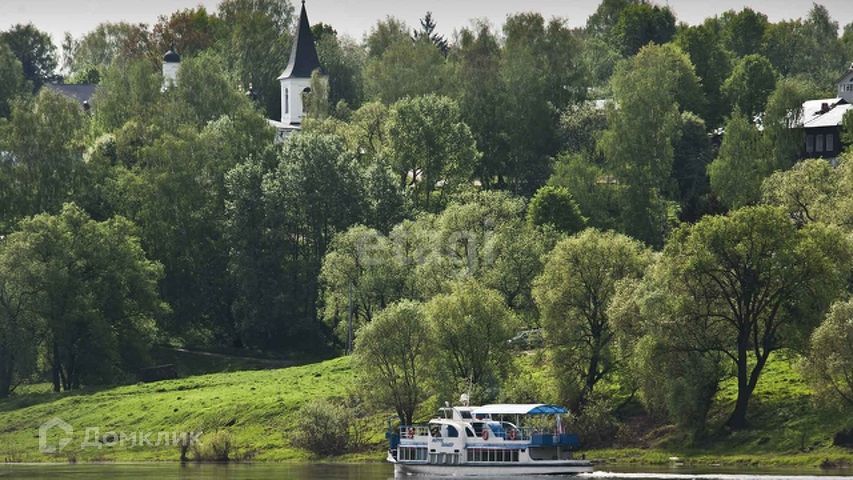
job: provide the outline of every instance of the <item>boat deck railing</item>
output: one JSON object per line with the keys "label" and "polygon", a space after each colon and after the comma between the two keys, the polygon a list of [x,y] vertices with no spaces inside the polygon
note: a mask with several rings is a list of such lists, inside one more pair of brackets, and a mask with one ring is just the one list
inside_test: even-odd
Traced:
{"label": "boat deck railing", "polygon": [[[579,441],[577,435],[565,433],[561,433],[555,430],[529,427],[522,427],[514,429],[495,432],[491,434],[497,438],[501,438],[506,441],[523,442],[536,446],[566,446],[575,448],[579,446]],[[400,440],[404,441],[409,440],[419,440],[423,441],[425,437],[429,438],[430,434],[429,427],[425,425],[411,425],[409,426],[400,426],[398,431]]]}

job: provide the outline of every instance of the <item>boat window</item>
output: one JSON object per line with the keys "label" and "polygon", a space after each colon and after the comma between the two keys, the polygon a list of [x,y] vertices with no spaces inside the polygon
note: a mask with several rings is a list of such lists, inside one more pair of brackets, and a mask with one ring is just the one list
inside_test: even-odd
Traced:
{"label": "boat window", "polygon": [[458,431],[455,427],[448,425],[447,428],[447,437],[458,437]]}
{"label": "boat window", "polygon": [[468,427],[465,428],[467,438],[468,437],[470,437],[472,438],[476,436],[474,432]]}
{"label": "boat window", "polygon": [[441,437],[441,429],[440,425],[430,425],[430,435],[435,438],[437,438]]}
{"label": "boat window", "polygon": [[461,417],[464,419],[472,419],[471,412],[466,410],[462,410],[461,412],[460,410]]}

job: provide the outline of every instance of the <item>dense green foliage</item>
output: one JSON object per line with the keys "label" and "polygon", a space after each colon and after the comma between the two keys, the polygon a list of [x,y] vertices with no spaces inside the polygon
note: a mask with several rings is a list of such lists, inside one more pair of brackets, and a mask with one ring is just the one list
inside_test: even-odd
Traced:
{"label": "dense green foliage", "polygon": [[[534,401],[532,390],[577,408],[571,424],[590,431],[621,432],[627,413],[638,411],[701,442],[712,426],[746,427],[767,366],[781,350],[814,368],[813,386],[822,398],[844,398],[846,304],[851,292],[849,239],[853,225],[853,115],[844,119],[841,158],[804,160],[803,101],[828,95],[853,58],[853,24],[838,37],[838,25],[819,4],[803,18],[774,22],[750,8],[722,13],[695,26],[679,25],[672,9],[644,1],[604,0],[582,29],[532,12],[509,15],[500,27],[476,21],[450,38],[441,35],[441,21],[428,12],[414,30],[391,16],[378,21],[360,42],[337,33],[333,24],[312,26],[325,76],[314,71],[302,129],[278,142],[267,118],[280,118],[279,77],[292,41],[294,6],[289,0],[223,0],[214,12],[201,7],[163,14],[155,24],[104,23],[79,38],[65,37],[61,62],[49,37],[30,24],[0,32],[0,397],[36,381],[50,381],[58,391],[126,381],[141,367],[150,366],[153,343],[306,358],[338,354],[353,346],[363,375],[358,394],[371,393],[373,411],[392,405],[402,423],[416,419],[424,402],[444,401],[470,389],[474,401]],[[506,341],[521,329],[543,328],[547,344],[535,376],[519,380]],[[64,76],[66,83],[99,83],[90,107],[42,86]],[[165,90],[160,70],[163,52],[173,45],[183,55],[177,82]],[[227,431],[209,444],[230,445]]]}

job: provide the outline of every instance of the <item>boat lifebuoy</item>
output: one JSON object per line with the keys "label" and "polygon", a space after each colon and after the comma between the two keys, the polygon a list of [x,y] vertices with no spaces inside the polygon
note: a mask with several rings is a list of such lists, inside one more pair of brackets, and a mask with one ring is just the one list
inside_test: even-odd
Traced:
{"label": "boat lifebuoy", "polygon": [[414,438],[415,434],[415,429],[411,427],[408,429],[407,436],[410,439]]}
{"label": "boat lifebuoy", "polygon": [[488,440],[489,438],[489,428],[488,426],[484,426],[481,435],[483,440]]}
{"label": "boat lifebuoy", "polygon": [[513,441],[517,439],[517,433],[515,429],[511,429],[508,433],[508,439],[511,441]]}

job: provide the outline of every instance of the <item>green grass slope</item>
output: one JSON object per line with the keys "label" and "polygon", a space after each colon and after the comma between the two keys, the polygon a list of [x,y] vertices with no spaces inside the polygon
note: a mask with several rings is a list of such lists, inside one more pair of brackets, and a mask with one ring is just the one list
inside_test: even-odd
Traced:
{"label": "green grass slope", "polygon": [[[47,386],[31,387],[22,394],[0,403],[0,460],[20,462],[41,461],[120,461],[179,460],[179,448],[173,445],[156,445],[157,432],[204,431],[206,436],[221,430],[229,431],[241,456],[247,454],[258,461],[297,461],[310,458],[308,452],[293,447],[291,443],[297,412],[305,403],[324,398],[346,397],[353,377],[349,359],[345,357],[309,365],[273,370],[247,371],[196,376],[183,379],[58,395],[46,392]],[[40,424],[56,416],[74,427],[73,441],[57,455],[46,455],[39,452],[38,431]],[[81,448],[88,428],[98,428],[101,436],[111,431],[124,433],[124,445]],[[150,439],[155,445],[133,446],[131,435],[137,432],[152,432]],[[381,418],[376,418],[377,434],[381,436]]]}
{"label": "green grass slope", "polygon": [[795,367],[797,359],[779,351],[770,358],[751,400],[749,414],[750,429],[732,432],[725,429],[723,425],[733,409],[737,393],[735,380],[731,379],[723,383],[709,418],[708,437],[689,446],[684,436],[664,427],[639,433],[634,442],[627,442],[627,448],[600,450],[589,454],[611,462],[656,464],[671,463],[676,456],[679,462],[699,464],[818,467],[853,467],[853,450],[831,445],[836,432],[853,428],[853,409],[833,408],[816,403],[812,391]]}
{"label": "green grass slope", "polygon": [[[298,410],[307,403],[321,399],[343,399],[353,390],[354,380],[349,358],[344,357],[313,364],[273,370],[244,371],[193,376],[184,379],[54,395],[46,385],[30,386],[9,400],[0,401],[0,461],[28,462],[105,461],[177,461],[180,453],[175,445],[133,445],[131,435],[150,432],[150,440],[156,444],[157,432],[205,431],[205,436],[221,431],[230,432],[239,455],[246,455],[256,461],[306,461],[315,458],[292,444]],[[853,410],[830,410],[813,404],[812,393],[794,366],[794,360],[776,354],[762,377],[750,408],[751,429],[740,432],[726,432],[720,427],[731,410],[736,392],[733,382],[723,384],[709,424],[710,437],[690,447],[673,428],[647,422],[648,428],[630,431],[616,440],[620,448],[589,451],[586,456],[612,463],[669,464],[673,456],[688,464],[704,464],[817,467],[823,465],[853,465],[853,451],[832,446],[832,438],[836,431],[853,427]],[[546,361],[540,354],[519,356],[517,381],[507,386],[511,395],[527,394],[542,401],[553,401],[554,386],[542,366]],[[39,452],[38,427],[55,416],[75,427],[72,441],[60,454],[48,455]],[[333,459],[340,461],[383,460],[385,413],[379,413],[365,420],[367,447],[363,452]],[[101,436],[111,431],[124,433],[124,445],[81,448],[88,428],[97,428]],[[431,413],[421,408],[420,416],[425,418]]]}

